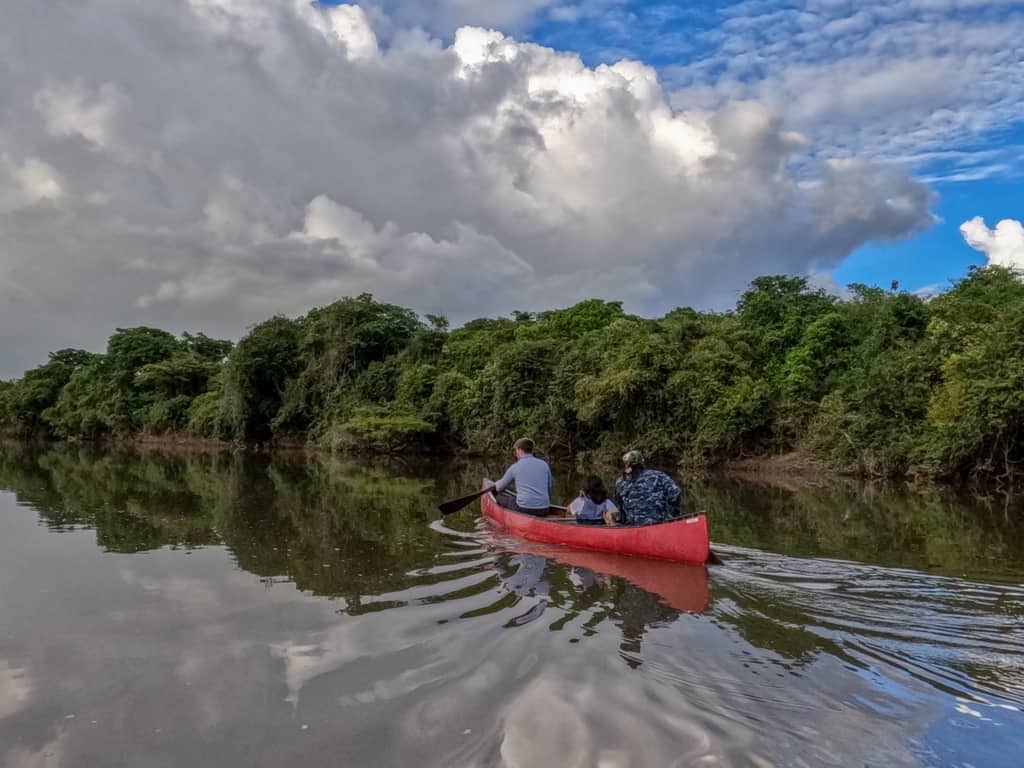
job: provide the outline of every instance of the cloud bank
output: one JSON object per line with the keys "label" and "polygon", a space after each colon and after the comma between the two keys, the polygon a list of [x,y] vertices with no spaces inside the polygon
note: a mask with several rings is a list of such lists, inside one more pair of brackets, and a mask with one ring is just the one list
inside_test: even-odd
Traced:
{"label": "cloud bank", "polygon": [[786,128],[779,114],[757,100],[728,100],[709,109],[670,102],[653,68],[631,60],[589,69],[578,58],[481,28],[461,27],[448,45],[413,27],[403,27],[383,9],[260,0],[178,0],[141,4],[120,0],[84,0],[46,4],[9,4],[0,34],[0,248],[0,375],[13,375],[44,358],[46,350],[73,344],[97,348],[114,327],[140,323],[232,335],[276,312],[292,314],[360,291],[454,319],[563,305],[590,296],[624,300],[632,311],[657,312],[681,304],[725,307],[756,274],[829,268],[866,241],[907,236],[929,222],[930,190],[901,171],[854,160],[823,161],[794,173],[794,161],[814,148]]}

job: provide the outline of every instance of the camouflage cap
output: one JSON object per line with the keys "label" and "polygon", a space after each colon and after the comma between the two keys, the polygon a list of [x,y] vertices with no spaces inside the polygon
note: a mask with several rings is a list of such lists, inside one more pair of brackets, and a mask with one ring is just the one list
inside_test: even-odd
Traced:
{"label": "camouflage cap", "polygon": [[643,465],[644,461],[643,454],[638,450],[630,450],[622,456],[622,462],[628,466]]}

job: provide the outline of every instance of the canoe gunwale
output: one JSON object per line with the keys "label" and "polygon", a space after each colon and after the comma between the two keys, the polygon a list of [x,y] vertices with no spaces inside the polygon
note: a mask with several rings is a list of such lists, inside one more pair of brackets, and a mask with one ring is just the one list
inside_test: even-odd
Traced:
{"label": "canoe gunwale", "polygon": [[[694,512],[682,516],[652,523],[642,524],[617,524],[613,526],[603,525],[588,525],[587,528],[596,531],[618,532],[641,529],[648,529],[658,526],[669,525],[700,517],[700,513]],[[529,520],[558,525],[580,525],[577,521],[570,517],[551,516],[545,517],[540,517],[521,512],[503,505],[495,499],[495,503],[506,512]],[[552,504],[551,509],[558,510],[564,510],[567,508]],[[493,492],[490,497],[495,498]]]}

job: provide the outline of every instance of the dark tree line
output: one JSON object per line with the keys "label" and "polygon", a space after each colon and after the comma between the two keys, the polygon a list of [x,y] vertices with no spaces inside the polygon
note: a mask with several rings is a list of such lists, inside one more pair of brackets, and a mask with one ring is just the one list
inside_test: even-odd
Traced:
{"label": "dark tree line", "polygon": [[418,318],[412,311],[361,296],[314,309],[301,318],[274,317],[254,327],[236,344],[187,333],[180,338],[150,327],[116,331],[104,355],[63,349],[16,381],[0,383],[0,425],[10,433],[81,439],[171,433],[241,442],[300,441],[334,449],[487,451],[506,447],[511,435],[531,434],[548,453],[613,455],[637,445],[651,454],[705,463],[794,451],[870,475],[1011,476],[1024,460],[1024,282],[1007,269],[973,269],[945,294],[928,300],[903,292],[853,284],[842,300],[810,287],[803,278],[774,276],[756,279],[731,312],[709,314],[681,307],[656,320],[628,315],[617,302],[585,301],[566,309],[474,321],[452,331],[441,317]]}

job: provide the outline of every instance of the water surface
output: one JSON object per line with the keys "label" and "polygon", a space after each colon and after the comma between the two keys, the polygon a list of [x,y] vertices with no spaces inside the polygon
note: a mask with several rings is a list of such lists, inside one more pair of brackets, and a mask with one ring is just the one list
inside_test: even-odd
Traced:
{"label": "water surface", "polygon": [[[440,521],[434,509],[438,499],[461,494],[501,467],[349,463],[316,457],[98,452],[67,446],[46,451],[0,445],[0,635],[0,766],[548,766],[1018,766],[1024,745],[1024,536],[1021,506],[996,495],[982,499],[841,484],[812,487],[708,479],[687,481],[689,504],[708,512],[715,547],[726,564],[710,570],[531,545],[490,530],[473,508]],[[577,482],[568,470],[558,473],[564,494]]]}

